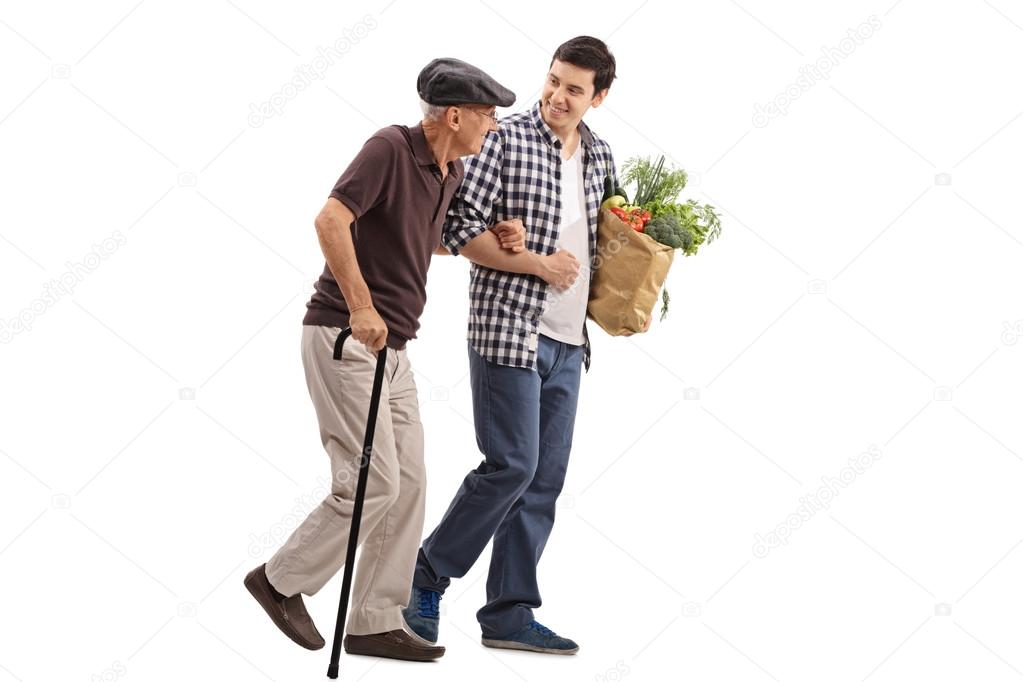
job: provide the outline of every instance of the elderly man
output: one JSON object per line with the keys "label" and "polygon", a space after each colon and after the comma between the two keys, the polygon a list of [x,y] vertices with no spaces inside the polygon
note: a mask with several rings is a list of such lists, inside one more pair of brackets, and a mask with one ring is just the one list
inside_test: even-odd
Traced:
{"label": "elderly man", "polygon": [[[584,114],[602,103],[615,76],[615,59],[602,41],[582,35],[559,46],[546,73],[540,101],[529,110],[503,119],[498,132],[488,137],[481,153],[465,162],[465,180],[450,206],[443,241],[451,252],[472,260],[468,347],[476,438],[484,461],[467,475],[436,529],[423,541],[417,561],[413,592],[404,614],[411,629],[431,643],[438,640],[439,599],[452,580],[465,575],[492,538],[493,545],[484,606],[477,613],[484,646],[558,654],[575,654],[578,645],[535,621],[534,612],[541,604],[536,568],[554,523],[556,502],[566,477],[583,364],[589,367],[589,346],[585,326],[592,260],[596,254],[598,210],[605,176],[615,174],[611,148],[582,121]],[[488,229],[494,220],[522,219],[528,231],[527,250],[508,253]]]}
{"label": "elderly man", "polygon": [[[415,338],[426,299],[427,270],[433,254],[440,248],[442,227],[450,199],[464,178],[460,157],[479,153],[485,136],[496,127],[495,106],[511,106],[516,96],[476,67],[453,59],[439,59],[424,67],[417,82],[426,118],[417,126],[392,125],[373,134],[339,179],[314,224],[326,262],[304,317],[301,350],[306,380],[332,470],[332,492],[309,515],[268,562],[252,570],[243,582],[283,634],[307,649],[319,649],[325,644],[304,606],[301,595],[314,595],[342,567],[349,534],[377,352],[386,347],[386,367],[359,539],[363,548],[356,573],[345,648],[348,653],[421,661],[438,659],[445,651],[405,631],[402,610],[407,604],[424,517],[425,490],[424,445],[416,387],[406,351],[407,342]],[[496,230],[503,249],[522,250],[522,233],[506,225]],[[356,342],[342,347],[340,360],[333,360],[335,344],[343,327],[350,327]]]}

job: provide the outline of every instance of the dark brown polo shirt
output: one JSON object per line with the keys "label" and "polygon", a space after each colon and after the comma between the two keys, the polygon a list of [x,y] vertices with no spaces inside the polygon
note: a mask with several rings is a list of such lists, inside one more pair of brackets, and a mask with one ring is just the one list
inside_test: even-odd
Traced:
{"label": "dark brown polo shirt", "polygon": [[[447,177],[442,180],[440,169],[428,145],[421,125],[410,127],[394,124],[374,134],[340,177],[330,195],[345,204],[356,217],[352,232],[356,254],[362,274],[370,291],[374,306],[388,327],[387,346],[400,351],[415,336],[426,300],[427,271],[434,251],[440,244],[442,227],[450,200],[462,181],[464,170],[460,159],[449,163]],[[304,325],[348,326],[349,308],[329,267],[326,263],[303,318]]]}

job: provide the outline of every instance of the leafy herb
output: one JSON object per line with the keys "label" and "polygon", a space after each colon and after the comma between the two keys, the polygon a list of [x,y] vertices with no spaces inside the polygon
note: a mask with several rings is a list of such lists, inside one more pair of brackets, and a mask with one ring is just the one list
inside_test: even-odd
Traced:
{"label": "leafy herb", "polygon": [[686,172],[682,169],[676,169],[670,166],[665,167],[665,158],[662,154],[655,162],[649,157],[644,158],[638,157],[630,159],[623,168],[623,180],[626,184],[635,183],[636,188],[633,204],[641,206],[656,202],[669,203],[675,200],[686,184],[688,178]]}
{"label": "leafy herb", "polygon": [[[654,202],[644,206],[652,215],[645,232],[658,241],[683,250],[686,256],[695,255],[702,244],[712,242],[720,235],[721,227],[720,218],[711,204],[700,205],[695,199],[690,199],[680,204],[666,202]],[[677,222],[690,237],[689,239],[682,238],[665,240],[661,238],[663,227],[651,233],[649,225],[662,218],[670,218]],[[677,234],[672,224],[672,230],[667,234],[672,235]]]}

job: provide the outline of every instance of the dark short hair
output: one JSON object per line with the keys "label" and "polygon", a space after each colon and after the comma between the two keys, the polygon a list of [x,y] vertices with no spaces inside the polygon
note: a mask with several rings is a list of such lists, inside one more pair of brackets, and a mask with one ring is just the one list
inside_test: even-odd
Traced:
{"label": "dark short hair", "polygon": [[612,82],[616,77],[616,60],[604,42],[596,38],[588,36],[579,36],[560,45],[554,53],[551,64],[556,60],[573,65],[577,67],[594,71],[594,96],[610,86]]}

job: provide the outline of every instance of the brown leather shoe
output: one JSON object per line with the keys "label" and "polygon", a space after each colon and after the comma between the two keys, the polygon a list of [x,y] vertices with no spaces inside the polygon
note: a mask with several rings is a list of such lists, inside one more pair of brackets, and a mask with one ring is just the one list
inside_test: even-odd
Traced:
{"label": "brown leather shoe", "polygon": [[412,661],[433,661],[444,655],[446,649],[442,646],[432,646],[421,644],[403,630],[395,630],[388,632],[366,635],[346,635],[343,642],[345,650],[349,654],[381,657]]}
{"label": "brown leather shoe", "polygon": [[281,599],[267,579],[264,563],[246,575],[244,582],[247,589],[266,612],[281,631],[293,641],[306,649],[315,650],[322,648],[325,643],[304,606],[301,593]]}

